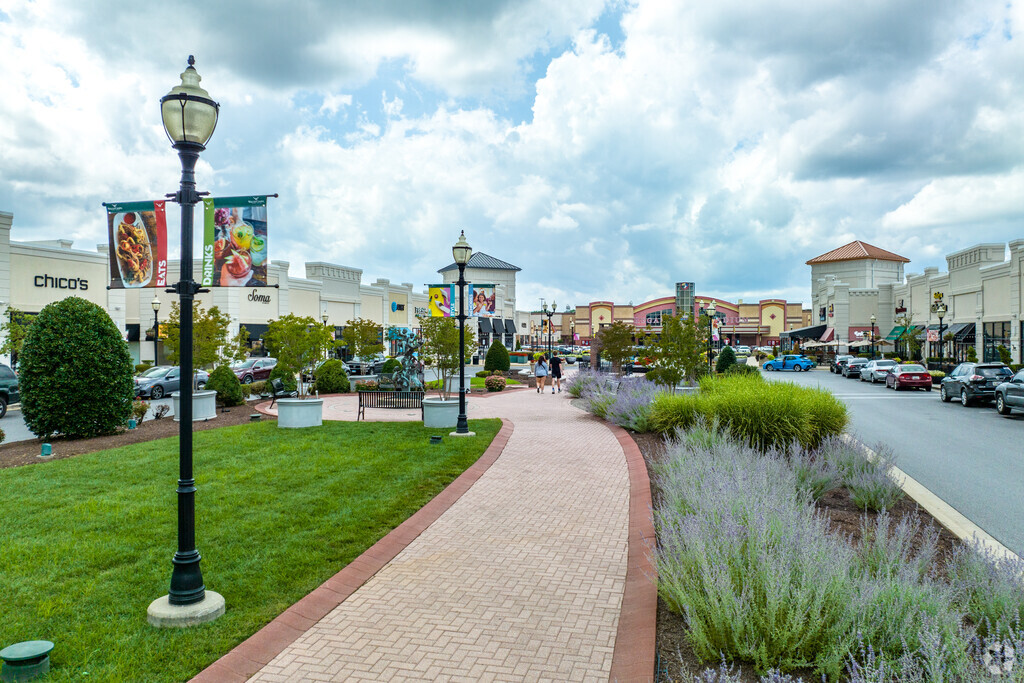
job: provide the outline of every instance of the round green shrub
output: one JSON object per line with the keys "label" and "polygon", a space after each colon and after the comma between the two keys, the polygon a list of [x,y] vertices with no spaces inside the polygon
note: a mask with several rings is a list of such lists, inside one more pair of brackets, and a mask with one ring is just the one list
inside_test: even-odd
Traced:
{"label": "round green shrub", "polygon": [[394,373],[400,371],[402,367],[401,362],[394,358],[387,359],[382,367],[382,373]]}
{"label": "round green shrub", "polygon": [[80,297],[70,297],[45,306],[28,330],[19,359],[19,379],[23,419],[30,430],[39,437],[48,438],[58,433],[71,438],[82,438],[114,433],[125,426],[132,414],[134,365],[126,343],[116,325],[102,308]]}
{"label": "round green shrub", "polygon": [[286,391],[297,391],[297,383],[295,375],[291,372],[278,364],[272,370],[267,380],[268,384],[275,379],[280,379]]}
{"label": "round green shrub", "polygon": [[136,374],[140,374],[153,367],[153,364],[148,362],[135,365],[135,370]]}
{"label": "round green shrub", "polygon": [[241,405],[246,401],[241,384],[234,372],[227,365],[221,365],[213,370],[205,386],[205,390],[212,390],[217,392],[217,400],[224,406],[234,406]]}
{"label": "round green shrub", "polygon": [[[348,393],[350,389],[350,382],[343,362],[339,360],[328,360],[318,369],[313,387],[313,391],[323,394]],[[385,372],[388,372],[387,367],[385,363]]]}
{"label": "round green shrub", "polygon": [[731,346],[724,346],[716,359],[715,367],[716,373],[723,373],[736,364],[736,356],[734,351]]}
{"label": "round green shrub", "polygon": [[498,342],[494,342],[489,348],[485,358],[484,369],[487,371],[495,371],[493,370],[508,371],[510,368],[510,357],[508,351],[504,345]]}
{"label": "round green shrub", "polygon": [[475,373],[475,376],[479,378],[484,378],[490,375],[491,373],[486,370],[482,370]]}

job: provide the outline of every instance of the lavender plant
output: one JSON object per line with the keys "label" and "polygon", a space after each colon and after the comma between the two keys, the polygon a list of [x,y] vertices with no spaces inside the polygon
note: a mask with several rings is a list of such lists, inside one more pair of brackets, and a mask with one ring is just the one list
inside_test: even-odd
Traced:
{"label": "lavender plant", "polygon": [[607,383],[607,376],[601,374],[593,370],[581,370],[566,380],[565,384],[566,390],[573,398],[581,398],[587,389],[593,386]]}
{"label": "lavender plant", "polygon": [[607,407],[606,418],[613,423],[637,432],[646,432],[650,430],[650,424],[649,420],[653,399],[664,390],[644,376],[624,378],[619,384],[614,401]]}
{"label": "lavender plant", "polygon": [[796,477],[798,489],[806,493],[812,501],[817,501],[827,492],[841,485],[842,481],[842,473],[835,461],[823,456],[818,452],[808,451],[794,444],[789,450],[789,461]]}
{"label": "lavender plant", "polygon": [[[1024,620],[1024,561],[998,556],[990,549],[977,542],[956,547],[947,565],[947,576],[957,592],[959,600],[964,606],[967,615],[983,637],[1005,637],[1019,627]],[[1018,650],[1023,658],[1024,650]]]}

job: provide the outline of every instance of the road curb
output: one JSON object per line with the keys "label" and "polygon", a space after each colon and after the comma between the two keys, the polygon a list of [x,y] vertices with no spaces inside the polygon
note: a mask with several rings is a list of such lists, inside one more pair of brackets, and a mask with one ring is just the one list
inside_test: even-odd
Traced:
{"label": "road curb", "polygon": [[[1020,557],[927,488],[894,465],[892,469],[893,476],[903,491],[947,529],[965,542],[975,542],[993,553],[996,558],[1020,561]],[[879,457],[874,451],[847,433],[841,437],[864,450],[871,460]]]}

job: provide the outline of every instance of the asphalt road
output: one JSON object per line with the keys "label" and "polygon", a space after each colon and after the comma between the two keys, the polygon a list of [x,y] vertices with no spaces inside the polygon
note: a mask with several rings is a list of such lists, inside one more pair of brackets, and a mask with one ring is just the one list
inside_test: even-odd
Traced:
{"label": "asphalt road", "polygon": [[938,391],[907,390],[897,393],[881,384],[873,385],[829,373],[827,367],[810,372],[763,372],[767,379],[823,388],[832,392],[848,406],[851,422],[849,431],[870,448],[881,442],[894,451],[897,466],[1016,553],[1024,556],[1024,414],[1016,412],[1010,417],[1001,417],[989,403],[964,408],[957,402],[941,403]]}

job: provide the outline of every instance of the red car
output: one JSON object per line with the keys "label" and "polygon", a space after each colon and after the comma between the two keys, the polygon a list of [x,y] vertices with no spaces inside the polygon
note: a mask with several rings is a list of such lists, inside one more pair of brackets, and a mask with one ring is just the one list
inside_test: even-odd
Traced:
{"label": "red car", "polygon": [[231,365],[231,368],[242,384],[250,384],[254,381],[263,381],[267,379],[277,362],[276,358],[251,358]]}
{"label": "red car", "polygon": [[903,388],[923,388],[929,392],[932,390],[932,377],[923,366],[915,364],[904,364],[893,367],[886,377],[886,387],[891,387],[897,391]]}

